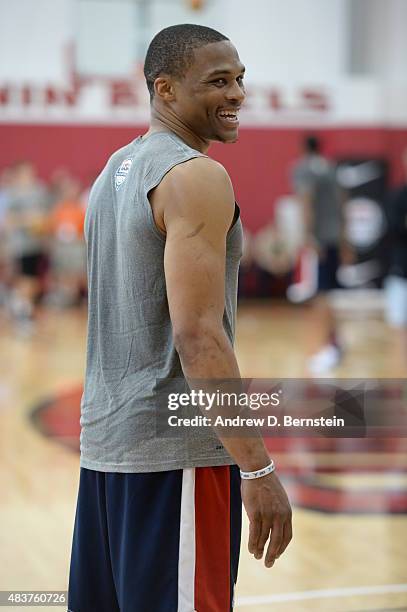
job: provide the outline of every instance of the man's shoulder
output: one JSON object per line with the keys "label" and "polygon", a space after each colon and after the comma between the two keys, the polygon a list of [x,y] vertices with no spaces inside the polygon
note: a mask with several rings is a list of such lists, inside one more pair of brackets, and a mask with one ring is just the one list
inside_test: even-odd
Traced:
{"label": "man's shoulder", "polygon": [[219,189],[231,189],[231,180],[224,166],[217,161],[206,156],[199,156],[186,160],[184,163],[178,164],[169,172],[166,178],[167,184],[171,184],[179,188],[187,188],[197,192],[203,189],[207,193]]}
{"label": "man's shoulder", "polygon": [[165,200],[172,200],[175,209],[188,211],[188,215],[210,216],[216,219],[219,213],[229,215],[233,208],[235,201],[233,187],[228,174],[225,169],[219,162],[207,157],[198,157],[187,161],[174,167],[167,175],[162,182],[162,192]]}
{"label": "man's shoulder", "polygon": [[157,212],[161,210],[166,224],[169,218],[198,219],[208,224],[217,220],[221,223],[224,216],[227,220],[233,216],[234,204],[234,195],[229,176],[223,166],[216,161],[207,157],[196,157],[176,166],[167,173],[153,196],[153,206]]}

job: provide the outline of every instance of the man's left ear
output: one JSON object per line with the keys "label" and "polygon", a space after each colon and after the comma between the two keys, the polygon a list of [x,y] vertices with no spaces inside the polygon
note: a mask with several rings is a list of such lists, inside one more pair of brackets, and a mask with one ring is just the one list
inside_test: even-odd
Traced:
{"label": "man's left ear", "polygon": [[165,101],[168,102],[175,100],[175,91],[173,83],[170,77],[165,75],[156,78],[154,82],[154,86],[155,94]]}

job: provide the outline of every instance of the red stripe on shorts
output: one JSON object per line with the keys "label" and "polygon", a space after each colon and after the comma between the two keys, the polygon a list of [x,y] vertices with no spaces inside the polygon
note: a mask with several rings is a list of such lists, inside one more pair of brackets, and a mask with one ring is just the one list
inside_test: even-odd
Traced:
{"label": "red stripe on shorts", "polygon": [[219,467],[196,468],[195,493],[196,564],[195,571],[195,611],[200,612],[227,612],[230,608],[230,470],[228,465]]}

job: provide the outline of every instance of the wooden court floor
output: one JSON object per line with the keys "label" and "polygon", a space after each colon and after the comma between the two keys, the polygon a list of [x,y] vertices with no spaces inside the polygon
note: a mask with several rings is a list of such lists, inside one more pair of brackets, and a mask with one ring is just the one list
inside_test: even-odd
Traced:
{"label": "wooden court floor", "polygon": [[[335,487],[341,494],[342,505],[338,512],[321,512],[306,506],[294,507],[294,539],[286,553],[270,571],[246,552],[247,528],[245,523],[236,610],[252,612],[309,612],[407,611],[407,515],[386,513],[386,496],[407,490],[407,445],[400,440],[395,447],[380,448],[378,452],[359,452],[353,447],[335,452],[325,449],[314,451],[299,444],[287,450],[277,446],[274,458],[289,486],[295,487],[296,471],[307,466],[308,474],[316,474],[320,466],[332,467],[318,474],[319,483]],[[0,590],[62,590],[66,588],[70,545],[76,498],[79,458],[77,454],[35,429],[28,418],[33,407],[60,392],[78,386],[83,379],[86,314],[82,312],[53,312],[41,312],[36,333],[29,339],[19,338],[4,317],[0,324]],[[253,303],[240,305],[236,348],[243,377],[299,377],[305,374],[305,359],[315,334],[309,308],[295,308],[276,303]],[[334,373],[340,377],[406,377],[407,370],[402,358],[397,338],[377,315],[341,320],[341,334],[348,349],[342,364]],[[346,511],[347,501],[355,493],[380,491],[383,496],[383,512],[355,514]]]}

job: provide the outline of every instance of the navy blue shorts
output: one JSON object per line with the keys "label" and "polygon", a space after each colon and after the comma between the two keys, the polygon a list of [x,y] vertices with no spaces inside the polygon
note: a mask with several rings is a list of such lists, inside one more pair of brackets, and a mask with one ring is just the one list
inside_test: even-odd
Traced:
{"label": "navy blue shorts", "polygon": [[237,466],[223,466],[150,473],[104,473],[81,468],[71,561],[68,600],[68,609],[73,612],[229,612],[233,609],[233,594],[237,576],[240,546],[241,520],[240,474]]}

